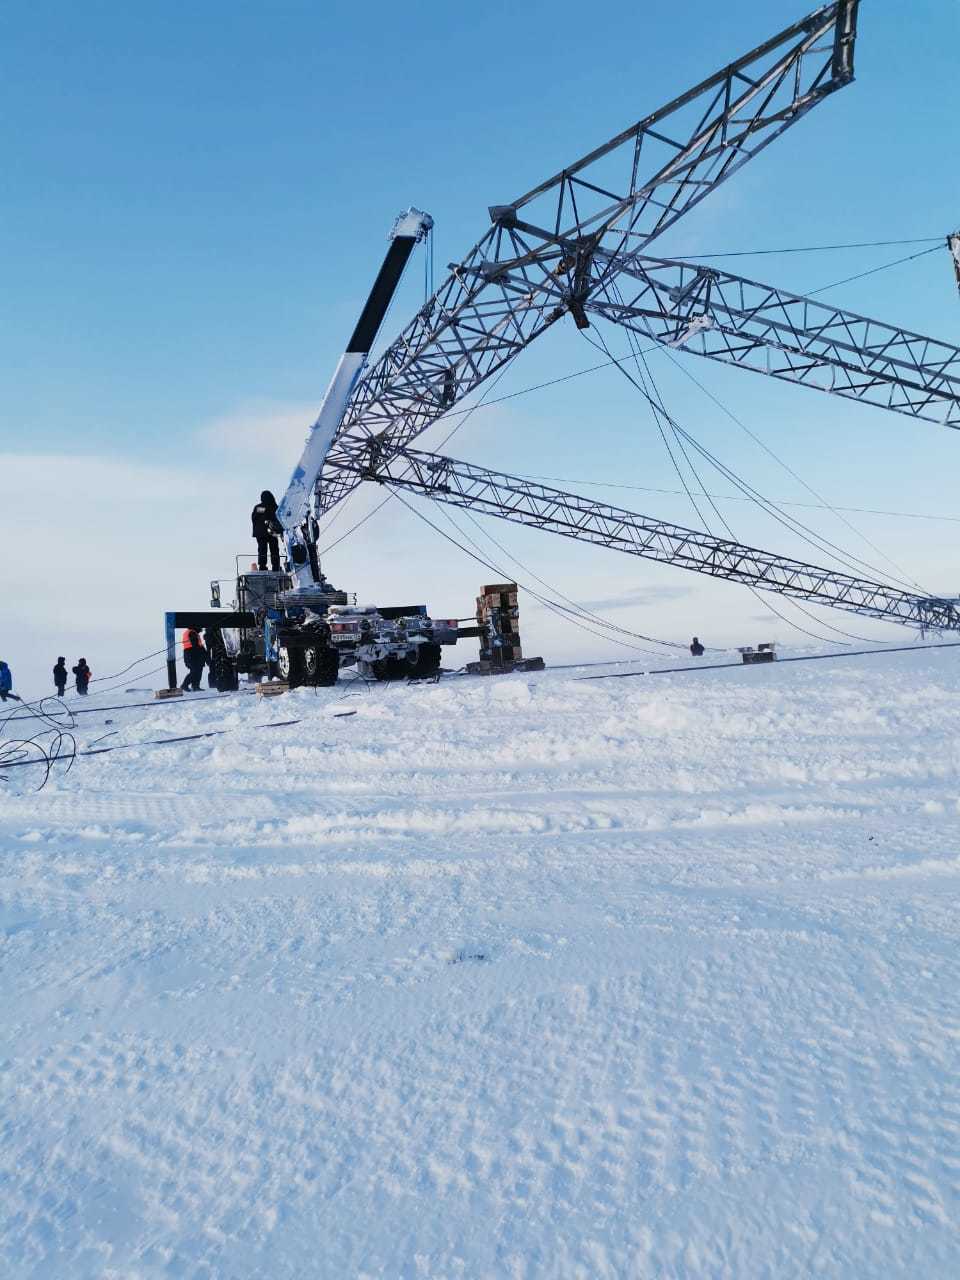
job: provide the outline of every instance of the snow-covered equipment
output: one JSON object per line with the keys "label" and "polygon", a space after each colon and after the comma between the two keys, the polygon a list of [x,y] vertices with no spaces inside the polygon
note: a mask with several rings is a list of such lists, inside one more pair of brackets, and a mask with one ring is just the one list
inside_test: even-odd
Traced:
{"label": "snow-covered equipment", "polygon": [[776,660],[776,646],[774,642],[759,643],[756,647],[750,646],[738,647],[738,651],[741,655],[742,661],[746,666],[761,663],[772,662]]}

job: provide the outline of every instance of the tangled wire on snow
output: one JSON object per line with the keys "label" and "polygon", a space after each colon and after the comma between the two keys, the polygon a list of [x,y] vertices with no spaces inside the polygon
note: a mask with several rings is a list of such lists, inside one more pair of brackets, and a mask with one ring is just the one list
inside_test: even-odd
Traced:
{"label": "tangled wire on snow", "polygon": [[[64,765],[64,773],[69,772],[77,756],[77,744],[72,730],[76,729],[76,717],[58,698],[47,697],[35,702],[19,702],[15,708],[0,720],[0,782],[8,783],[21,777],[41,790],[49,781],[55,766]],[[21,719],[38,721],[43,727],[31,736],[24,738],[8,736],[10,723]],[[24,775],[13,775],[13,770],[33,765],[39,769],[39,774],[29,768]]]}

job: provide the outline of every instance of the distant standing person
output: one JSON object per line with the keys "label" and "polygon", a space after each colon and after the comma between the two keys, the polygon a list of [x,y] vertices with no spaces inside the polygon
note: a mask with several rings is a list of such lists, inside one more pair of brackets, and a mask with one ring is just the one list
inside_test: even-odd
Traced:
{"label": "distant standing person", "polygon": [[705,651],[704,647],[697,637],[695,635],[689,647],[691,655],[695,657],[699,657],[703,655]]}
{"label": "distant standing person", "polygon": [[76,690],[79,695],[86,696],[88,693],[88,687],[92,674],[91,670],[87,664],[85,658],[81,657],[76,665],[71,669],[76,681]]}
{"label": "distant standing person", "polygon": [[64,697],[66,685],[68,680],[68,676],[64,656],[59,656],[56,664],[53,670],[53,678],[57,691],[57,695],[60,699]]}
{"label": "distant standing person", "polygon": [[8,696],[12,696],[12,685],[13,683],[11,670],[5,661],[0,660],[0,701],[7,702]]}
{"label": "distant standing person", "polygon": [[183,657],[188,673],[181,685],[181,689],[185,691],[200,691],[201,687],[200,680],[206,661],[207,655],[198,631],[193,627],[187,627],[182,634]]}
{"label": "distant standing person", "polygon": [[258,552],[258,568],[262,571],[267,569],[268,550],[271,570],[275,572],[280,571],[280,561],[278,535],[282,530],[277,517],[277,503],[273,494],[265,489],[260,496],[260,500],[251,513],[252,525],[252,533],[257,542]]}

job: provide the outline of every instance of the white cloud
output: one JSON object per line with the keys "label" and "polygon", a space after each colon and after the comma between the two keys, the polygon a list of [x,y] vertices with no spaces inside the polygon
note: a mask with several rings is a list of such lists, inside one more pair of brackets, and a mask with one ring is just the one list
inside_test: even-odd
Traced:
{"label": "white cloud", "polygon": [[161,647],[164,609],[202,606],[208,597],[209,578],[232,572],[235,552],[249,549],[246,496],[232,479],[202,468],[158,466],[111,457],[0,454],[0,536],[9,551],[0,570],[0,597],[3,601],[0,656],[10,663],[21,692],[50,691],[50,669],[57,654],[86,655],[96,674],[121,668],[138,655]]}
{"label": "white cloud", "polygon": [[202,425],[196,434],[201,445],[222,457],[227,466],[257,460],[273,468],[280,467],[286,476],[292,471],[308,432],[317,415],[318,403],[272,402],[263,401],[239,406]]}

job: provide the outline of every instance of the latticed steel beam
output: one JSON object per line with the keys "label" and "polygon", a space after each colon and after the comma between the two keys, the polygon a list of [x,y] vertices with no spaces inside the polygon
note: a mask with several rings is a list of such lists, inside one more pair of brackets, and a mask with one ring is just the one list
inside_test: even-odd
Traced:
{"label": "latticed steel beam", "polygon": [[511,203],[492,207],[490,229],[360,382],[331,449],[315,495],[318,513],[328,510],[356,484],[350,466],[372,436],[380,436],[384,451],[402,448],[568,311],[582,324],[589,292],[602,284],[602,274],[590,269],[599,248],[613,255],[645,247],[824,98],[852,80],[858,0],[839,0],[820,8]]}
{"label": "latticed steel beam", "polygon": [[702,265],[632,254],[608,255],[598,249],[595,263],[603,281],[585,304],[586,310],[662,343],[787,380],[960,429],[960,350],[955,346],[780,289]]}
{"label": "latticed steel beam", "polygon": [[782,556],[649,517],[527,480],[445,457],[408,449],[391,456],[378,456],[373,441],[367,463],[357,469],[356,480],[371,479],[394,488],[420,494],[440,502],[613,549],[816,604],[925,629],[960,631],[960,615],[955,600],[919,597],[882,584]]}

